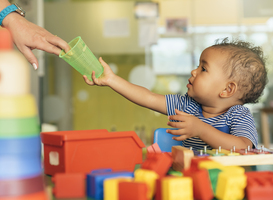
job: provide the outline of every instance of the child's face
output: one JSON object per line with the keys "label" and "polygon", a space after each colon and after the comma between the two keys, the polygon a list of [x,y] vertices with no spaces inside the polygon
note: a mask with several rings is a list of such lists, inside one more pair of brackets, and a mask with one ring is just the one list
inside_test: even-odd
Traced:
{"label": "child's face", "polygon": [[191,73],[191,77],[187,85],[188,91],[188,95],[193,98],[198,102],[203,105],[212,106],[216,106],[216,102],[220,97],[220,93],[225,90],[226,86],[228,80],[223,68],[227,59],[228,53],[216,48],[210,47],[203,51],[200,58],[200,62],[198,68],[193,70]]}

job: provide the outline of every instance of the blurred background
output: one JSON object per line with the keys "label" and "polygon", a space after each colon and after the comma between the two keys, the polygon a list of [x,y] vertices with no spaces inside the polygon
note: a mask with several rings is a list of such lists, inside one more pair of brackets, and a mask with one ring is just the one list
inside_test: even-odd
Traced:
{"label": "blurred background", "polygon": [[[97,58],[102,57],[110,66],[116,74],[131,82],[145,87],[157,93],[163,94],[178,93],[184,94],[187,90],[186,86],[191,70],[198,65],[201,52],[207,47],[214,44],[217,39],[222,39],[226,37],[246,40],[262,47],[267,58],[267,63],[269,82],[258,104],[247,104],[254,116],[259,134],[259,143],[264,144],[265,140],[273,142],[272,132],[273,128],[271,112],[273,113],[272,63],[273,45],[273,0],[155,0],[151,1],[117,0],[11,0],[10,3],[18,3],[26,12],[26,18],[44,28],[68,42],[80,35],[87,45]],[[135,131],[146,145],[150,145],[153,141],[153,131],[158,128],[167,127],[167,117],[161,114],[133,104],[107,87],[88,86],[84,81],[81,75],[58,56],[35,50],[40,66],[37,71],[32,70],[32,92],[36,97],[39,108],[40,120],[44,131],[55,130],[71,130],[104,129],[111,131]],[[265,130],[269,130],[270,135],[262,136]],[[261,115],[266,116],[261,120]]]}

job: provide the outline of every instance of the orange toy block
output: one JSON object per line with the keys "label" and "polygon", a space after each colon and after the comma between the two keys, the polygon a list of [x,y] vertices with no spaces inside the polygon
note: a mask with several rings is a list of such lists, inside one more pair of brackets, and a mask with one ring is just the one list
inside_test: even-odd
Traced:
{"label": "orange toy block", "polygon": [[120,182],[118,187],[119,189],[118,193],[119,195],[119,200],[148,200],[147,195],[148,191],[148,187],[146,183],[142,182]]}
{"label": "orange toy block", "polygon": [[206,161],[210,161],[212,160],[207,157],[193,157],[191,160],[191,167],[190,165],[191,170],[197,170],[199,169],[198,165],[199,167],[199,162]]}
{"label": "orange toy block", "polygon": [[147,148],[147,152],[150,153],[161,153],[161,150],[157,143],[154,143],[148,147]]}
{"label": "orange toy block", "polygon": [[80,172],[88,174],[91,170],[110,168],[114,171],[121,170],[129,171],[133,172],[136,164],[142,164],[142,150],[145,146],[136,133],[132,131],[116,132],[109,132],[106,130],[102,129],[100,130],[88,130],[45,132],[41,132],[41,138],[44,145],[44,170],[45,174],[52,175],[63,172],[66,173],[71,173]]}
{"label": "orange toy block", "polygon": [[261,200],[265,200],[272,199],[273,197],[273,172],[267,171],[255,171],[251,172],[247,172],[245,173],[247,177],[246,196],[248,200],[257,200],[257,199]]}
{"label": "orange toy block", "polygon": [[163,179],[174,178],[171,176],[165,176],[167,177],[163,177],[156,180],[156,185],[155,198],[153,199],[158,200],[162,200],[162,181]]}
{"label": "orange toy block", "polygon": [[213,199],[214,196],[212,188],[210,181],[209,175],[208,171],[204,169],[198,170],[196,170],[198,171],[189,169],[187,170],[183,170],[183,173],[185,177],[191,177],[193,181],[193,191],[194,199],[199,200],[209,200]]}
{"label": "orange toy block", "polygon": [[168,154],[164,153],[149,153],[147,156],[147,158],[143,163],[141,166],[142,169],[146,169],[151,170],[155,172],[161,177],[165,176],[167,173],[172,164],[172,159]]}
{"label": "orange toy block", "polygon": [[85,187],[85,174],[83,173],[56,173],[52,179],[53,184],[54,182],[53,194],[54,194],[56,198],[81,198],[86,196]]}
{"label": "orange toy block", "polygon": [[173,163],[172,168],[177,171],[180,171],[184,169],[188,169],[190,168],[191,160],[194,156],[194,155],[193,151],[187,148],[180,146],[174,146],[172,147],[172,151]]}

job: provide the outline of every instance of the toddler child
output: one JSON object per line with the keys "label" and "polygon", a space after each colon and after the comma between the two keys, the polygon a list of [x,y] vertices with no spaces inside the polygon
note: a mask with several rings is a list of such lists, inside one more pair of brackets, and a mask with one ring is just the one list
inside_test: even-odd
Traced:
{"label": "toddler child", "polygon": [[238,149],[244,149],[249,146],[255,148],[258,143],[258,137],[254,119],[248,108],[242,105],[249,103],[256,103],[261,95],[267,82],[267,72],[265,66],[265,60],[261,48],[244,41],[230,41],[226,38],[220,41],[204,50],[201,55],[199,65],[196,69],[192,70],[187,86],[188,90],[185,95],[175,94],[163,95],[154,93],[143,87],[131,83],[114,74],[108,65],[100,58],[99,60],[104,68],[104,75],[96,79],[94,71],[92,74],[93,81],[89,81],[86,76],[83,77],[86,83],[90,85],[109,86],[115,91],[134,103],[139,105],[167,115],[169,120],[168,125],[176,129],[168,129],[167,132],[174,135],[178,135],[178,137],[173,137],[173,139],[182,141],[183,145],[188,148],[199,149],[203,149],[206,145],[208,149],[221,147],[225,149],[230,149],[234,146]]}

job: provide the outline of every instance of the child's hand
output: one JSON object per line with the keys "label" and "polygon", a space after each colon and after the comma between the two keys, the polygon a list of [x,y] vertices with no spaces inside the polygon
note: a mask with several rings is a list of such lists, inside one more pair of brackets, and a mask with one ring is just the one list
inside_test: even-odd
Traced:
{"label": "child's hand", "polygon": [[103,61],[103,60],[100,56],[99,61],[103,67],[104,69],[104,71],[102,75],[98,78],[95,77],[95,71],[93,71],[91,76],[93,81],[90,81],[85,74],[84,76],[83,74],[83,77],[85,81],[88,85],[96,85],[103,86],[108,85],[109,82],[111,78],[115,75],[107,63]]}
{"label": "child's hand", "polygon": [[203,121],[192,115],[175,109],[176,115],[169,116],[168,119],[171,120],[175,120],[179,122],[172,122],[170,120],[167,124],[172,127],[174,128],[178,128],[178,130],[167,130],[168,133],[175,135],[181,135],[177,137],[173,137],[174,140],[180,141],[184,140],[188,138],[195,137],[199,137],[203,127],[204,123]]}

